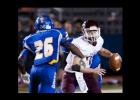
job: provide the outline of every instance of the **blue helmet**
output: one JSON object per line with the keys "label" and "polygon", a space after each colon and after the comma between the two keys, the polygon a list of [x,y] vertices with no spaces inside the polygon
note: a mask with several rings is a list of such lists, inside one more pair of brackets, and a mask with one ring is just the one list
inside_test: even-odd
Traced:
{"label": "blue helmet", "polygon": [[51,29],[53,26],[54,28],[54,26],[53,22],[49,16],[39,16],[41,17],[37,17],[37,18],[34,25],[35,30],[42,30]]}

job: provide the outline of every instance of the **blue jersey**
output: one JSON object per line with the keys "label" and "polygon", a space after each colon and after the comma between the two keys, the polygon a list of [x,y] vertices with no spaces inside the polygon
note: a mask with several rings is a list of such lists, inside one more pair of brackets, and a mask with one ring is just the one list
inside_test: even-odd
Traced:
{"label": "blue jersey", "polygon": [[[67,40],[68,43],[71,43],[73,39],[71,38],[69,38],[68,33],[64,28],[55,28],[61,32],[62,36],[65,40]],[[62,46],[61,45],[62,49],[62,52],[65,53],[69,53],[69,51],[66,47]]]}
{"label": "blue jersey", "polygon": [[92,57],[90,63],[91,63],[90,67],[91,65],[91,69],[92,67],[93,69],[97,67],[98,67],[99,63],[100,65],[101,60],[99,54],[98,53]]}
{"label": "blue jersey", "polygon": [[64,28],[53,28],[60,31],[63,37],[63,38],[67,38],[68,37],[68,33],[66,32]]}
{"label": "blue jersey", "polygon": [[55,29],[51,29],[49,30],[39,31],[38,33],[31,35],[27,36],[24,40],[24,48],[25,48],[31,51],[35,56],[34,61],[34,65],[39,65],[45,63],[54,64],[58,62],[59,56],[59,47],[60,43],[61,43],[65,42],[60,31],[59,31]]}

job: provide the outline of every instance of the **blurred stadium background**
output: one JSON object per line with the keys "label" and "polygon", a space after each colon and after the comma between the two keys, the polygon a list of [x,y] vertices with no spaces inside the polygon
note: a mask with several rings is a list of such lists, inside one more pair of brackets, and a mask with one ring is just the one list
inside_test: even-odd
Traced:
{"label": "blurred stadium background", "polygon": [[[104,47],[112,51],[113,52],[118,52],[122,57],[123,59],[123,40],[122,21],[122,10],[124,9],[120,8],[31,8],[23,7],[18,9],[18,55],[22,49],[22,41],[24,37],[34,32],[34,30],[33,26],[35,18],[40,15],[45,14],[49,15],[54,21],[56,27],[60,27],[64,26],[65,28],[68,32],[70,37],[76,38],[77,37],[81,35],[80,28],[81,28],[81,24],[84,20],[91,19],[98,21],[101,27],[101,34],[104,39]],[[103,93],[122,93],[123,91],[123,73],[122,68],[120,71],[116,72],[114,72],[109,68],[108,63],[108,59],[106,58],[101,57],[101,66],[107,70],[107,72],[105,76],[103,78]],[[23,93],[29,92],[27,90],[27,85],[23,84],[19,76],[18,79],[18,92],[20,93],[24,92]],[[58,84],[57,87],[59,87],[61,79],[61,76],[63,72],[63,67],[61,66],[62,67],[60,71],[58,72],[57,83]],[[29,57],[29,59],[26,65],[26,68],[29,73],[30,71],[30,70],[32,62],[32,57]],[[79,92],[78,88],[77,91],[78,92]],[[79,34],[74,34],[77,33]]]}

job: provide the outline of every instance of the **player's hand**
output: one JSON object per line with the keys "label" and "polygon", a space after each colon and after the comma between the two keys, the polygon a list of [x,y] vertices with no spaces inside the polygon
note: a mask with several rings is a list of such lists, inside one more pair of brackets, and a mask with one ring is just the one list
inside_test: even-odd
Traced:
{"label": "player's hand", "polygon": [[122,60],[121,56],[117,53],[112,53],[110,57],[108,58],[110,58],[114,55],[119,55],[121,62]]}
{"label": "player's hand", "polygon": [[121,62],[122,60],[122,58],[119,53],[115,53],[113,54],[119,55]]}
{"label": "player's hand", "polygon": [[106,70],[98,67],[96,68],[94,68],[94,73],[93,71],[94,74],[103,75],[106,73]]}
{"label": "player's hand", "polygon": [[30,75],[26,72],[25,74],[21,74],[21,77],[23,81],[25,84],[29,84],[30,82]]}

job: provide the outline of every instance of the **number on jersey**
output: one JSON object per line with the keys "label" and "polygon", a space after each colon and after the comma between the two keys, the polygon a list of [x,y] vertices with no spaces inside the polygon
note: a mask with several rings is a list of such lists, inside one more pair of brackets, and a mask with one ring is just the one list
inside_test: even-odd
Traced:
{"label": "number on jersey", "polygon": [[[53,38],[51,37],[47,38],[46,37],[44,42],[40,40],[39,40],[35,42],[34,41],[35,48],[36,46],[36,52],[35,50],[36,53],[35,60],[38,59],[42,59],[40,58],[51,56],[53,53],[53,44],[52,46]],[[44,47],[44,51],[42,53],[41,51]]]}

